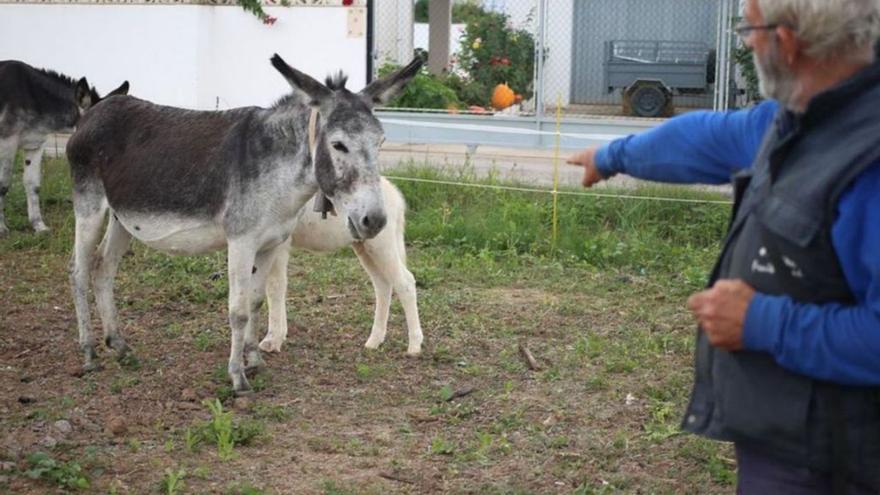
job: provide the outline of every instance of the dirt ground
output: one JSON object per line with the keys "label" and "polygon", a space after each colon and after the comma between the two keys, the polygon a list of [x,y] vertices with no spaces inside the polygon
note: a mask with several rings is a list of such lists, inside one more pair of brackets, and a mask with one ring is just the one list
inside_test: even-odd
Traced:
{"label": "dirt ground", "polygon": [[[693,324],[683,305],[687,284],[677,276],[625,273],[529,256],[464,253],[448,247],[409,246],[409,264],[417,279],[425,343],[422,357],[406,358],[405,324],[399,304],[394,302],[387,341],[377,352],[363,349],[373,317],[373,289],[352,253],[329,255],[296,254],[289,268],[288,313],[291,331],[282,353],[267,356],[268,371],[251,379],[256,392],[247,399],[233,399],[225,371],[229,344],[226,316],[225,260],[222,253],[205,257],[169,257],[136,245],[121,265],[116,294],[121,326],[140,364],[121,366],[105,348],[99,349],[100,371],[83,375],[67,275],[72,219],[63,186],[46,192],[46,221],[54,231],[38,237],[27,230],[20,196],[11,237],[0,241],[0,493],[33,494],[57,493],[382,494],[435,494],[730,493],[734,470],[730,448],[679,433],[678,424],[691,382]],[[240,438],[225,456],[210,438],[194,438],[213,416],[204,402],[217,398],[231,412]],[[518,350],[521,343],[532,352],[540,368],[531,371]]]}

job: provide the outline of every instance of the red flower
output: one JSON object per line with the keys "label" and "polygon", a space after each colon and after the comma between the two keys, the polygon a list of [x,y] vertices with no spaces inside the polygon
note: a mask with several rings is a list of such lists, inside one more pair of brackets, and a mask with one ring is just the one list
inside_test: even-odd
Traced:
{"label": "red flower", "polygon": [[263,18],[262,22],[266,25],[273,25],[277,20],[277,18],[272,16],[267,15]]}
{"label": "red flower", "polygon": [[353,5],[354,1],[352,0],[343,0],[342,4],[344,5],[342,6],[349,6]]}

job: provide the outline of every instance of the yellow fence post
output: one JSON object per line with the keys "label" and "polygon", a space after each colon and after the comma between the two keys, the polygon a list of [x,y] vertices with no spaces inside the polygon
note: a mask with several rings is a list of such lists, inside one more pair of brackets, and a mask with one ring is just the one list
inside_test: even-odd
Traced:
{"label": "yellow fence post", "polygon": [[556,111],[556,126],[554,152],[553,164],[554,168],[553,177],[553,186],[552,195],[553,199],[552,218],[552,248],[555,253],[557,248],[558,232],[558,192],[559,170],[559,159],[561,132],[561,95],[557,92]]}

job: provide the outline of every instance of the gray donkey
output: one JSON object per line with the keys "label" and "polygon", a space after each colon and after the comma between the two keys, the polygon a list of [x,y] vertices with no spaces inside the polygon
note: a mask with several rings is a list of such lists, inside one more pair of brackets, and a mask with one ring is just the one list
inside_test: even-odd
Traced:
{"label": "gray donkey", "polygon": [[[265,297],[266,277],[294,229],[298,212],[319,189],[331,205],[347,213],[347,226],[354,238],[366,240],[376,236],[387,223],[376,160],[384,131],[372,111],[373,104],[387,102],[420,70],[420,59],[355,93],[346,90],[342,72],[326,81],[326,86],[288,65],[276,53],[270,61],[294,89],[270,108],[249,107],[217,112],[197,111],[161,106],[127,96],[113,96],[86,113],[67,146],[73,182],[73,200],[76,226],[71,275],[81,345],[87,370],[95,369],[95,342],[92,335],[88,299],[89,280],[94,269],[94,292],[107,346],[124,358],[130,350],[118,330],[113,285],[117,266],[132,237],[156,249],[175,254],[198,254],[227,247],[229,295],[228,311],[232,342],[228,370],[236,394],[249,391],[244,358],[246,353],[248,370],[264,367],[254,327],[255,316]],[[308,145],[309,121],[314,122],[315,150]],[[108,203],[111,210],[103,240],[98,244]]]}
{"label": "gray donkey", "polygon": [[[23,180],[25,188],[29,221],[36,232],[43,232],[48,230],[42,218],[39,201],[42,152],[48,134],[71,131],[84,111],[102,99],[84,77],[78,80],[48,70],[38,69],[19,61],[0,61],[0,238],[9,234],[5,218],[5,198],[10,186],[16,152],[19,148],[25,152]],[[126,94],[128,90],[127,81],[108,95]]]}

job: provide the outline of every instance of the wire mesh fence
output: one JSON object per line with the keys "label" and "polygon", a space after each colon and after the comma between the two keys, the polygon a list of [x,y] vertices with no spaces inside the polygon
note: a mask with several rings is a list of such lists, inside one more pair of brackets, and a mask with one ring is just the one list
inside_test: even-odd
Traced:
{"label": "wire mesh fence", "polygon": [[427,53],[434,77],[423,85],[417,84],[410,97],[399,106],[418,108],[433,107],[435,111],[480,113],[486,111],[541,117],[553,116],[559,103],[565,117],[610,116],[662,117],[697,108],[726,108],[736,101],[737,88],[732,53],[735,47],[729,31],[739,7],[739,0],[429,0],[376,0],[373,6],[374,31],[373,56],[377,72],[387,64],[403,64],[419,52]]}

